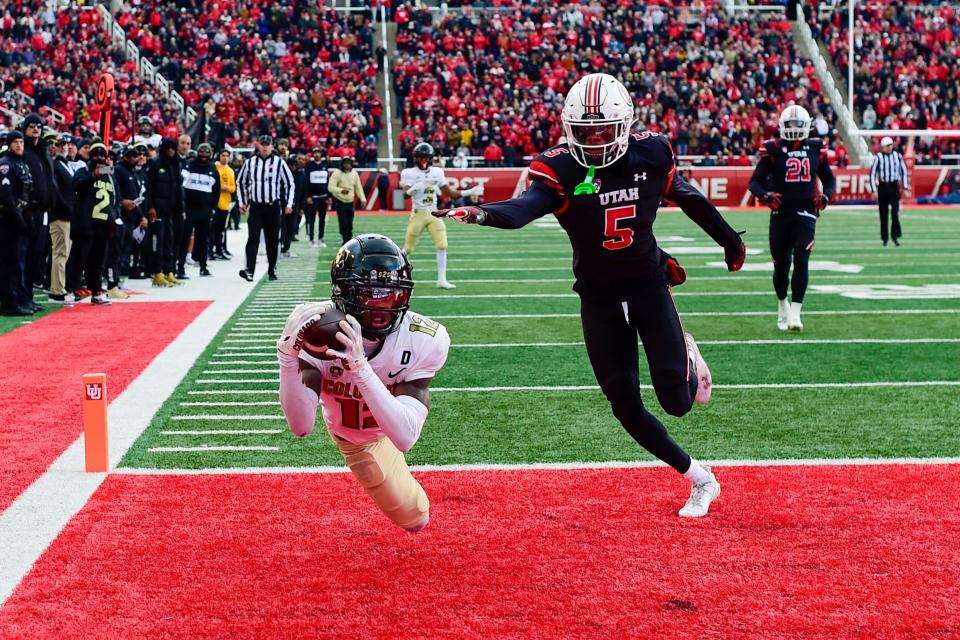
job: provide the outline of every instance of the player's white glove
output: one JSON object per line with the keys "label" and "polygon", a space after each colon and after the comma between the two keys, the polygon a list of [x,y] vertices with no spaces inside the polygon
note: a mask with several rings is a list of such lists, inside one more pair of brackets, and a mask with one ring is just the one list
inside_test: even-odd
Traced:
{"label": "player's white glove", "polygon": [[295,358],[299,357],[303,341],[303,334],[306,329],[315,322],[327,311],[333,307],[333,301],[323,301],[325,302],[305,303],[297,305],[288,317],[280,337],[277,342],[278,357],[287,356]]}
{"label": "player's white glove", "polygon": [[347,315],[345,320],[339,322],[340,331],[336,334],[336,338],[343,346],[339,351],[328,347],[326,354],[343,360],[345,369],[355,372],[367,363],[364,349],[361,325],[352,315]]}
{"label": "player's white glove", "polygon": [[461,195],[464,197],[482,196],[484,193],[484,187],[481,183],[475,186],[462,191],[461,190]]}
{"label": "player's white glove", "polygon": [[480,207],[474,206],[466,206],[452,209],[444,209],[432,212],[432,216],[440,218],[450,218],[462,223],[469,224],[482,224],[485,219],[487,214]]}

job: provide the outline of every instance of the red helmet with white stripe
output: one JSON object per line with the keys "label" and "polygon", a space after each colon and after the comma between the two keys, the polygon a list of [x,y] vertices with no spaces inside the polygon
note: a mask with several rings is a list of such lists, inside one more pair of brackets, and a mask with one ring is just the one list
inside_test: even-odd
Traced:
{"label": "red helmet with white stripe", "polygon": [[632,99],[624,85],[610,74],[594,73],[586,76],[577,81],[567,94],[561,117],[567,143],[573,158],[586,167],[593,166],[599,168],[609,166],[625,154],[628,146],[630,129],[634,120],[634,107]]}

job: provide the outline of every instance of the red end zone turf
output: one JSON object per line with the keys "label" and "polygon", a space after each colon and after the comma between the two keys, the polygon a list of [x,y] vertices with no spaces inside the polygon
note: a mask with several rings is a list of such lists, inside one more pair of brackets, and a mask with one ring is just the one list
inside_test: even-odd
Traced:
{"label": "red end zone turf", "polygon": [[684,521],[673,515],[684,499],[684,482],[666,469],[426,473],[419,475],[433,502],[432,523],[421,535],[396,530],[371,505],[348,475],[111,476],[35,567],[0,613],[2,638],[73,637],[264,637],[578,638],[819,637],[954,637],[960,634],[960,544],[960,466],[788,467],[719,469],[724,491],[709,519]]}
{"label": "red end zone turf", "polygon": [[115,399],[127,386],[210,302],[202,301],[115,304],[105,308],[84,304],[60,310],[37,321],[0,336],[0,386],[4,391],[4,399],[0,406],[0,512],[4,509],[50,465],[82,432],[81,403],[81,376],[85,373],[106,373],[109,398]]}

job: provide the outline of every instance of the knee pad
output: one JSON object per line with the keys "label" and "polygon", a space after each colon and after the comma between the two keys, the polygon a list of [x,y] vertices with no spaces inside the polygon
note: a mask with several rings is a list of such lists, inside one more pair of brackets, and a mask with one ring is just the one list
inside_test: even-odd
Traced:
{"label": "knee pad", "polygon": [[381,511],[395,524],[407,530],[422,528],[429,518],[429,500],[425,492],[410,472],[402,453],[396,448],[388,438],[382,438],[376,442],[365,445],[340,445],[344,459],[354,476]]}

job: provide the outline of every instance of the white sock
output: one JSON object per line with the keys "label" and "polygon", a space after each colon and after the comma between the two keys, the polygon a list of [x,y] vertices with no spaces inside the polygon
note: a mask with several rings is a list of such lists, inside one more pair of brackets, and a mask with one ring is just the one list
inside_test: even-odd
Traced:
{"label": "white sock", "polygon": [[788,301],[785,297],[784,299],[778,299],[778,305],[779,315],[785,319],[788,315],[789,305]]}
{"label": "white sock", "polygon": [[798,319],[800,318],[802,303],[795,302],[791,302],[790,307],[790,317]]}
{"label": "white sock", "polygon": [[438,281],[446,281],[447,254],[446,249],[438,249],[436,254],[438,277]]}
{"label": "white sock", "polygon": [[700,484],[710,480],[710,472],[708,471],[694,459],[691,457],[690,467],[683,475],[693,484]]}

